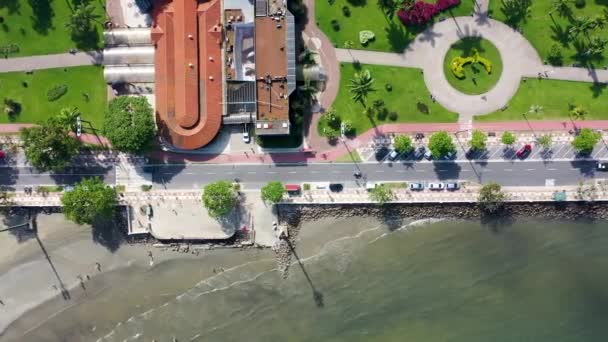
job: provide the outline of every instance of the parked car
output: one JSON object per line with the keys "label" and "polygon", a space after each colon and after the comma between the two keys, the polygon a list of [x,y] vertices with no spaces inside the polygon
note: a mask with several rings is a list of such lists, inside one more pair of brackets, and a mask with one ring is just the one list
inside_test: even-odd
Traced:
{"label": "parked car", "polygon": [[6,155],[4,151],[2,150],[0,150],[0,159],[4,159]]}
{"label": "parked car", "polygon": [[445,155],[443,157],[444,160],[451,160],[455,158],[456,154],[456,152],[455,151],[451,151],[449,152]]}
{"label": "parked car", "polygon": [[424,158],[428,160],[432,160],[433,156],[431,150],[426,150],[426,152],[424,154]]}
{"label": "parked car", "polygon": [[596,167],[597,170],[600,171],[608,171],[608,161],[598,161]]}
{"label": "parked car", "polygon": [[410,190],[416,191],[420,191],[424,189],[424,185],[422,183],[418,183],[414,182],[415,183],[410,183],[409,186]]}
{"label": "parked car", "polygon": [[400,153],[395,150],[393,150],[389,153],[388,158],[389,161],[393,161],[395,160],[399,157]]}
{"label": "parked car", "polygon": [[244,125],[243,128],[243,137],[242,137],[244,142],[248,144],[251,140],[250,134],[247,125]]}
{"label": "parked car", "polygon": [[445,184],[445,188],[450,191],[454,191],[459,189],[460,187],[458,182],[449,182]]}
{"label": "parked car", "polygon": [[445,187],[444,183],[439,182],[437,183],[429,183],[428,185],[428,189],[433,190],[443,190]]}
{"label": "parked car", "polygon": [[329,187],[330,191],[335,192],[341,192],[343,189],[343,184],[339,183],[330,183]]}
{"label": "parked car", "polygon": [[423,146],[421,146],[416,149],[415,150],[413,154],[413,158],[416,160],[422,159],[426,152],[426,148]]}
{"label": "parked car", "polygon": [[375,157],[376,161],[380,162],[384,160],[387,155],[388,153],[389,155],[389,149],[385,147],[381,147],[375,151]]}
{"label": "parked car", "polygon": [[521,159],[524,159],[531,153],[532,147],[530,144],[526,144],[522,147],[516,152],[516,156]]}

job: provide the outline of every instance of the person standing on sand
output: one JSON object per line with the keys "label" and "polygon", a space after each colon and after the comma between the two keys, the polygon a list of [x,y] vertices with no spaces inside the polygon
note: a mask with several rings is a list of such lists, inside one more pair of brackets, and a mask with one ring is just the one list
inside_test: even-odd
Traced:
{"label": "person standing on sand", "polygon": [[96,262],[96,268],[98,272],[101,272],[101,264],[98,262]]}

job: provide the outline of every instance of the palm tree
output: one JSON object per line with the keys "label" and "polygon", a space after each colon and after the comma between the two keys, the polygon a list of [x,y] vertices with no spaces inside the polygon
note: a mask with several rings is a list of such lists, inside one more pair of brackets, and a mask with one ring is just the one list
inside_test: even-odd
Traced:
{"label": "palm tree", "polygon": [[549,12],[550,16],[553,12],[557,12],[560,16],[566,17],[570,17],[572,14],[572,10],[570,6],[570,4],[574,1],[570,0],[553,0],[552,3],[551,9]]}
{"label": "palm tree", "polygon": [[380,9],[385,15],[387,19],[392,19],[395,14],[402,8],[406,8],[412,5],[414,1],[412,0],[401,1],[397,0],[377,0],[377,4]]}
{"label": "palm tree", "polygon": [[367,98],[368,93],[373,90],[372,87],[374,80],[369,71],[366,69],[359,73],[355,73],[353,78],[350,79],[350,83],[348,87],[352,95],[352,99],[361,103],[365,108],[365,102]]}
{"label": "palm tree", "polygon": [[531,105],[527,113],[528,114],[539,114],[543,112],[543,108],[542,106],[533,104],[534,105]]}
{"label": "palm tree", "polygon": [[57,116],[56,116],[60,123],[69,130],[74,131],[76,130],[76,123],[77,119],[82,113],[75,107],[65,107],[67,108],[62,108]]}
{"label": "palm tree", "polygon": [[307,48],[302,51],[302,52],[299,56],[299,61],[302,65],[307,66],[315,65],[316,63],[315,59],[314,58],[317,53]]}
{"label": "palm tree", "polygon": [[79,4],[76,8],[72,13],[69,21],[65,23],[66,28],[74,34],[81,34],[89,32],[91,28],[91,22],[96,20],[100,17],[95,13],[95,7],[90,4]]}
{"label": "palm tree", "polygon": [[343,44],[344,49],[352,49],[354,46],[354,42],[351,40],[346,40]]}
{"label": "palm tree", "polygon": [[575,106],[570,110],[570,114],[577,120],[583,120],[585,116],[588,112],[584,107],[580,106]]}
{"label": "palm tree", "polygon": [[572,25],[569,29],[568,31],[572,38],[576,38],[580,33],[585,34],[590,30],[593,28],[593,21],[587,17],[583,16],[582,17],[578,17],[573,20]]}

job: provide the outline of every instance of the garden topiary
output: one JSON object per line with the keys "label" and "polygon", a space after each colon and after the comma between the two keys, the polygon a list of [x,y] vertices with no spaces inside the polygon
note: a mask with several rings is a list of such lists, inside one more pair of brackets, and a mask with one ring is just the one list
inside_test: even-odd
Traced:
{"label": "garden topiary", "polygon": [[343,15],[346,17],[350,17],[351,13],[350,8],[347,6],[343,6],[342,9]]}
{"label": "garden topiary", "polygon": [[397,112],[393,111],[391,113],[390,111],[388,118],[392,121],[396,121],[398,119],[398,115]]}
{"label": "garden topiary", "polygon": [[472,49],[473,55],[465,57],[457,57],[453,58],[450,64],[451,71],[457,78],[461,79],[465,78],[464,68],[467,64],[474,63],[478,63],[482,65],[488,74],[491,74],[492,70],[492,65],[491,61],[485,58],[481,57],[476,49]]}
{"label": "garden topiary", "polygon": [[67,93],[68,89],[67,85],[64,84],[55,86],[47,91],[47,97],[48,101],[54,101],[58,99]]}
{"label": "garden topiary", "polygon": [[368,30],[364,30],[359,32],[359,40],[362,45],[366,45],[367,44],[375,39],[375,35],[372,31]]}
{"label": "garden topiary", "polygon": [[575,0],[575,7],[580,8],[578,9],[585,7],[586,3],[586,1],[584,0]]}
{"label": "garden topiary", "polygon": [[386,83],[385,85],[385,89],[390,92],[390,90],[391,92],[393,88],[391,84],[390,83]]}
{"label": "garden topiary", "polygon": [[333,19],[331,20],[331,24],[332,28],[336,31],[339,31],[340,29],[340,25],[338,21],[339,20]]}

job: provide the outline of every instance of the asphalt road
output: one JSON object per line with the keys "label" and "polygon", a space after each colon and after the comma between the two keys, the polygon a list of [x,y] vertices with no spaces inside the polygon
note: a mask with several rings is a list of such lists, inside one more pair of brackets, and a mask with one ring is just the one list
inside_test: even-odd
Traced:
{"label": "asphalt road", "polygon": [[[218,180],[237,180],[249,188],[259,188],[269,181],[278,180],[287,183],[318,182],[340,182],[348,186],[362,185],[363,180],[370,182],[383,181],[428,181],[467,180],[485,183],[494,181],[506,186],[544,186],[547,179],[553,179],[556,185],[573,185],[584,179],[608,177],[608,173],[595,171],[596,162],[592,160],[562,161],[482,161],[472,162],[464,160],[457,161],[423,162],[370,163],[292,164],[287,165],[231,164],[175,164],[151,166],[153,180],[159,188],[176,189],[197,189],[208,183]],[[28,166],[14,167],[0,167],[0,185],[10,189],[21,189],[26,186],[47,185],[57,184],[62,185],[73,184],[85,177],[101,176],[108,184],[115,184],[115,168],[111,166],[74,167],[57,174],[39,172]],[[364,175],[359,181],[352,175],[357,168]]]}
{"label": "asphalt road", "polygon": [[573,185],[584,179],[597,177],[602,179],[605,174],[595,170],[596,161],[587,160],[577,161],[557,161],[553,162],[533,161],[494,161],[484,162],[452,161],[407,163],[364,163],[360,164],[340,163],[327,164],[253,165],[204,165],[200,164],[180,165],[162,165],[154,167],[153,178],[155,183],[163,184],[167,189],[176,188],[188,189],[198,188],[207,183],[223,179],[232,180],[236,179],[240,182],[246,183],[248,188],[257,188],[272,180],[277,180],[287,183],[318,182],[341,182],[350,187],[358,183],[353,173],[358,168],[367,182],[384,181],[428,181],[467,180],[485,183],[493,181],[506,186],[544,186],[547,179],[553,179],[556,185]]}

